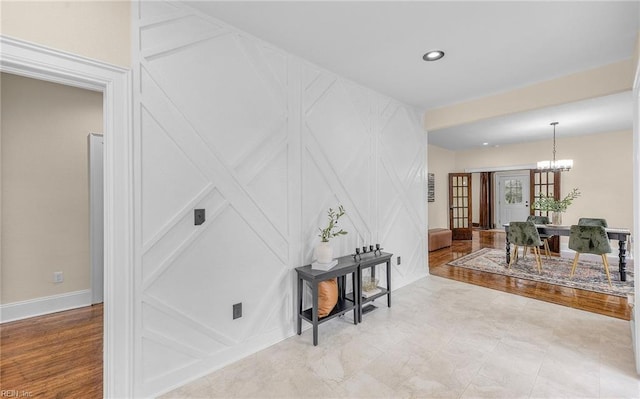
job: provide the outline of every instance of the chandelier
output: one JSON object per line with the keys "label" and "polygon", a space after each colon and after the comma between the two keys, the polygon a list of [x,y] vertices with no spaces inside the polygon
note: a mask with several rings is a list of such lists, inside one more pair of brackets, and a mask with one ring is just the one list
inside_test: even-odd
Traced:
{"label": "chandelier", "polygon": [[538,170],[555,172],[568,171],[573,167],[573,160],[556,160],[556,126],[560,122],[553,122],[549,125],[553,125],[553,158],[551,161],[547,160],[537,162],[537,168]]}

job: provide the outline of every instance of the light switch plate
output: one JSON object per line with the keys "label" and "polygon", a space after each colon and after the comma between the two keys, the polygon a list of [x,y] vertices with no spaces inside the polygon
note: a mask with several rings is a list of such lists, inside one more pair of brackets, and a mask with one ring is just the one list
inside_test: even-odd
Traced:
{"label": "light switch plate", "polygon": [[200,225],[204,223],[206,219],[205,216],[205,209],[195,209],[194,212],[194,224],[196,225]]}

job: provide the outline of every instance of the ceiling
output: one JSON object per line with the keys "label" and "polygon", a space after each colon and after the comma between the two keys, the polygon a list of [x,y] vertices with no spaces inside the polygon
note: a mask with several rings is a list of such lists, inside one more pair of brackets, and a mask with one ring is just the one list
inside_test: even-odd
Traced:
{"label": "ceiling", "polygon": [[[323,67],[422,110],[431,109],[479,98],[631,58],[639,28],[640,2],[550,2],[513,2],[341,1],[189,1],[188,5]],[[531,139],[546,139],[552,132],[548,129],[550,109],[468,125],[429,132],[429,142],[449,149],[460,149],[468,143],[483,142],[499,145]],[[610,111],[617,107],[607,120],[628,110],[629,118],[623,118],[628,124],[631,117],[631,96],[622,95],[565,106],[558,116],[561,135],[576,134],[578,127],[572,128],[566,112],[591,118],[579,126],[588,126],[591,134],[596,129],[612,131],[611,127],[595,127],[594,111],[578,113],[587,105]],[[446,56],[438,62],[424,62],[421,57],[429,49],[444,49]],[[540,123],[534,129],[526,114],[539,119]],[[480,128],[485,132],[480,140]],[[614,124],[618,126],[623,122],[616,120]]]}
{"label": "ceiling", "polygon": [[455,151],[465,150],[485,146],[496,146],[553,139],[553,127],[549,124],[555,121],[559,122],[556,128],[556,138],[631,130],[633,125],[632,100],[632,93],[628,91],[612,95],[560,105],[555,107],[513,114],[472,123],[431,131],[428,135],[429,144]]}

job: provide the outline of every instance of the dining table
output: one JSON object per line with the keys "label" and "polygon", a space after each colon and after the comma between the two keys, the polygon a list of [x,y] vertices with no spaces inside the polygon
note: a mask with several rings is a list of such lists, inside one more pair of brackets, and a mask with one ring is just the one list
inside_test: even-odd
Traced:
{"label": "dining table", "polygon": [[[627,242],[628,238],[631,234],[631,230],[624,228],[605,228],[608,238],[618,241],[618,253],[619,267],[620,281],[626,281],[626,260]],[[550,236],[569,236],[571,227],[568,225],[536,224],[536,228],[540,234],[544,234]],[[503,224],[506,234],[506,262],[509,263],[511,258],[509,236],[509,224]]]}

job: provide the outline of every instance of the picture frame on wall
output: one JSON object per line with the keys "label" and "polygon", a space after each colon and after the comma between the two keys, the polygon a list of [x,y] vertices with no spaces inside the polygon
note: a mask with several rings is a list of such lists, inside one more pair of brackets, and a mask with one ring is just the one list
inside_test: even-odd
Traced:
{"label": "picture frame on wall", "polygon": [[433,173],[428,173],[428,177],[427,186],[428,189],[427,194],[427,198],[428,202],[435,202],[435,174]]}

